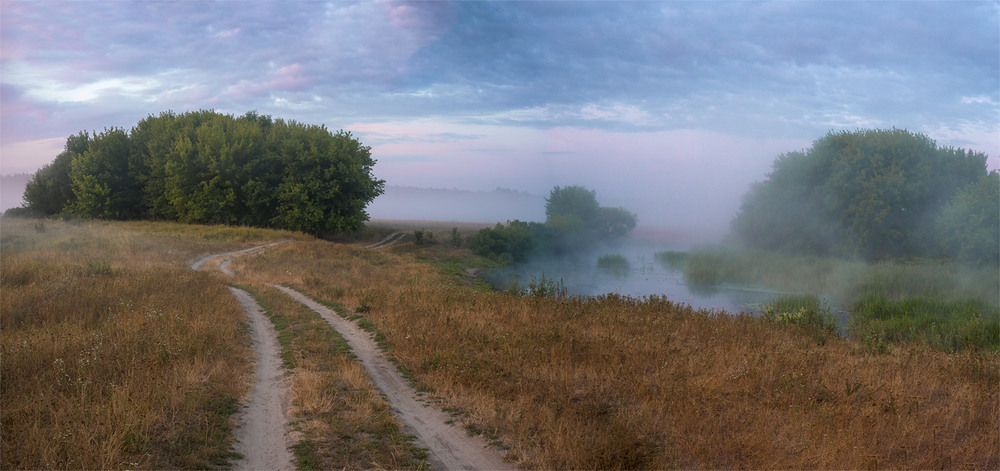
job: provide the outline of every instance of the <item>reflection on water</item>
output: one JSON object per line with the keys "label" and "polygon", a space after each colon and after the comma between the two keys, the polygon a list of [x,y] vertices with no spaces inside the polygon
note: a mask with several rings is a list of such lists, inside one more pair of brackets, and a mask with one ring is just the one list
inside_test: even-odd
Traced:
{"label": "reflection on water", "polygon": [[[703,309],[720,309],[732,313],[745,312],[756,313],[760,304],[769,301],[782,293],[766,289],[726,284],[715,286],[700,286],[687,284],[681,271],[673,270],[657,262],[654,255],[659,249],[634,247],[572,258],[551,259],[543,263],[534,262],[493,270],[481,275],[498,289],[504,289],[515,279],[521,286],[542,278],[563,282],[569,296],[593,296],[610,293],[639,297],[654,295],[663,296],[672,301]],[[629,261],[629,269],[615,270],[601,270],[597,268],[597,258],[608,253],[623,254]]]}

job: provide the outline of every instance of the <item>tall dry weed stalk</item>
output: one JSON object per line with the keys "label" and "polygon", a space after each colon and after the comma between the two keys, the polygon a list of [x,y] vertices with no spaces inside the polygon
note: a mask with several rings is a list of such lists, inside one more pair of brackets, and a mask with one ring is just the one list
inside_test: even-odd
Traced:
{"label": "tall dry weed stalk", "polygon": [[421,383],[437,393],[447,406],[464,410],[469,428],[501,439],[521,466],[529,468],[958,468],[1000,468],[1000,364],[996,355],[978,353],[948,354],[908,345],[878,355],[847,339],[832,338],[821,345],[808,330],[755,318],[696,310],[658,298],[642,300],[611,296],[595,299],[554,299],[479,292],[425,260],[447,257],[436,248],[417,249],[405,246],[377,252],[354,246],[313,242],[282,248],[245,261],[244,269],[277,283],[289,283],[317,298],[337,302],[351,308],[366,305],[364,315],[392,346],[390,354]]}

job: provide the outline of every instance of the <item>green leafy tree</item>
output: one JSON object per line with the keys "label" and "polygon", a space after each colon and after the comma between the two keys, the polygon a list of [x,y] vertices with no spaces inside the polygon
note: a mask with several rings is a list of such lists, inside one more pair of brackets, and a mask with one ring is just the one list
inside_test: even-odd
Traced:
{"label": "green leafy tree", "polygon": [[1000,261],[1000,195],[1000,174],[993,171],[961,190],[945,207],[938,218],[937,223],[946,255],[965,262],[996,266]]}
{"label": "green leafy tree", "polygon": [[63,151],[55,159],[52,163],[46,165],[36,172],[26,186],[24,196],[27,208],[38,214],[47,215],[56,215],[75,201],[70,174],[73,160],[84,153],[89,148],[90,140],[89,134],[82,132],[68,138]]}
{"label": "green leafy tree", "polygon": [[347,132],[330,133],[325,127],[276,120],[250,112],[238,118],[204,110],[177,115],[169,111],[142,120],[128,132],[114,127],[89,139],[85,133],[69,138],[66,150],[49,166],[38,172],[26,192],[26,199],[38,213],[53,214],[65,211],[88,217],[120,219],[141,218],[177,220],[181,222],[239,224],[276,227],[318,233],[358,230],[368,218],[365,207],[384,190],[384,182],[371,174],[375,163],[369,149]]}
{"label": "green leafy tree", "polygon": [[836,254],[874,259],[915,256],[936,256],[940,248],[933,221],[956,192],[986,173],[986,156],[981,153],[939,147],[929,138],[902,129],[829,133],[806,151],[784,154],[777,159],[766,180],[752,186],[732,224],[732,232],[736,239],[751,247],[814,254]]}
{"label": "green leafy tree", "polygon": [[572,233],[583,233],[591,230],[599,215],[599,205],[596,199],[596,193],[581,186],[574,186],[562,187],[556,186],[551,190],[550,195],[546,200],[545,214],[547,219],[546,223],[552,228]]}
{"label": "green leafy tree", "polygon": [[73,160],[71,172],[72,188],[76,200],[66,209],[72,213],[87,217],[113,219],[128,219],[137,217],[142,214],[139,180],[132,178],[134,173],[130,171],[131,145],[127,134],[122,128],[110,128],[94,136],[87,151]]}
{"label": "green leafy tree", "polygon": [[636,226],[637,220],[635,215],[622,208],[601,207],[597,202],[596,193],[581,186],[557,187],[552,189],[550,195],[546,200],[546,225],[556,246],[565,249],[585,246],[597,241],[610,239],[626,235]]}

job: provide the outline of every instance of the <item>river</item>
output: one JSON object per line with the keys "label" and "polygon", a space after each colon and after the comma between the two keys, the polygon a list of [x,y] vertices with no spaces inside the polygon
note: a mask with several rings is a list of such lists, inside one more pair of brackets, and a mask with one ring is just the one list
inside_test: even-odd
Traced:
{"label": "river", "polygon": [[[583,255],[535,260],[489,271],[482,274],[483,278],[499,289],[506,289],[514,279],[521,286],[526,286],[534,280],[546,279],[562,283],[569,296],[595,296],[610,293],[635,297],[644,297],[652,295],[663,296],[672,301],[690,305],[694,308],[724,310],[731,313],[747,312],[758,313],[760,304],[769,301],[782,293],[764,288],[725,284],[711,287],[693,285],[686,283],[682,272],[668,267],[656,260],[655,254],[669,249],[649,244],[637,244],[628,246],[616,247]],[[597,268],[597,258],[608,254],[618,254],[626,258],[629,263],[629,269],[614,271]]]}

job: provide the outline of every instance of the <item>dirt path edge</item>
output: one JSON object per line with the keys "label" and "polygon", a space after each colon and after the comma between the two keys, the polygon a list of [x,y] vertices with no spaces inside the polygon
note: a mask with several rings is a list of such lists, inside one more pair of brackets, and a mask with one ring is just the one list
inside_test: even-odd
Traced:
{"label": "dirt path edge", "polygon": [[288,428],[287,411],[287,397],[288,385],[284,378],[284,373],[279,354],[280,348],[274,326],[264,314],[264,310],[249,293],[238,288],[229,288],[245,309],[250,319],[257,359],[255,365],[255,380],[249,403],[245,404],[240,415],[239,425],[234,432],[236,440],[235,451],[243,456],[234,465],[234,469],[261,470],[279,470],[294,469],[292,454],[288,451],[292,443]]}
{"label": "dirt path edge", "polygon": [[498,450],[490,447],[481,437],[470,436],[463,430],[448,423],[454,419],[444,412],[420,402],[415,391],[386,357],[382,355],[371,334],[363,330],[354,323],[339,316],[331,309],[295,290],[284,286],[271,285],[319,314],[344,337],[378,389],[383,393],[394,410],[395,414],[407,427],[407,431],[417,437],[417,444],[428,449],[432,465],[437,469],[496,470],[516,469],[504,462]]}

